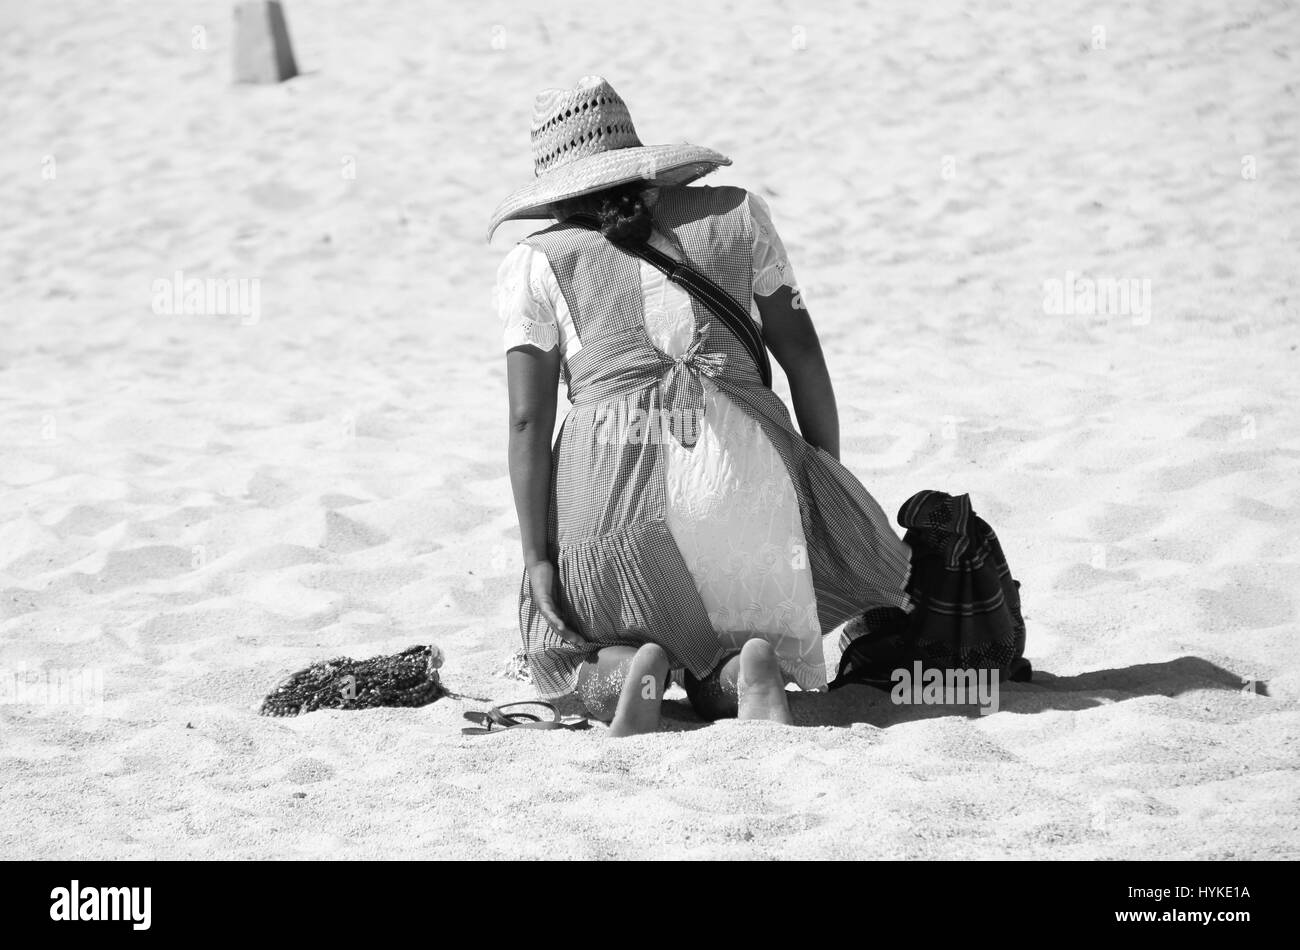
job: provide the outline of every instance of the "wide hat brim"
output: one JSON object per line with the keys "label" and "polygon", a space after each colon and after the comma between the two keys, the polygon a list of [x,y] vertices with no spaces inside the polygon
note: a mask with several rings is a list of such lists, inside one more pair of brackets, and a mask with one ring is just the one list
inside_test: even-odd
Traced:
{"label": "wide hat brim", "polygon": [[528,185],[514,191],[503,200],[493,212],[487,234],[489,242],[500,223],[514,219],[543,219],[552,217],[551,206],[555,203],[641,179],[667,184],[684,184],[708,174],[720,166],[732,164],[729,158],[708,148],[683,143],[651,146],[637,146],[610,150],[575,160],[544,174]]}

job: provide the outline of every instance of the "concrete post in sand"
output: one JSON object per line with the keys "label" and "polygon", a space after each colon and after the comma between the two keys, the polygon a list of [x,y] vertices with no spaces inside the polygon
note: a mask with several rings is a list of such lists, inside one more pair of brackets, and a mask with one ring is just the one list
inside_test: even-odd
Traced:
{"label": "concrete post in sand", "polygon": [[235,6],[234,78],[237,83],[272,83],[284,81],[299,74],[293,55],[282,5],[276,0],[243,0]]}

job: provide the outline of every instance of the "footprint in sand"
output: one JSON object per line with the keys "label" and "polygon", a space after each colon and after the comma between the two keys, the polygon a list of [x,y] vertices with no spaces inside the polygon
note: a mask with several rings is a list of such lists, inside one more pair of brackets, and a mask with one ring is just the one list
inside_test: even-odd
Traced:
{"label": "footprint in sand", "polygon": [[1255,414],[1244,413],[1210,416],[1205,418],[1187,433],[1187,437],[1217,441],[1239,441],[1248,436],[1253,431],[1255,424]]}
{"label": "footprint in sand", "polygon": [[1239,497],[1235,498],[1233,513],[1254,521],[1276,524],[1294,521],[1299,517],[1297,507],[1285,508],[1273,505],[1255,498]]}
{"label": "footprint in sand", "polygon": [[1100,569],[1089,563],[1079,563],[1071,566],[1060,572],[1053,581],[1053,589],[1069,591],[1086,590],[1109,583],[1127,583],[1136,581],[1139,575],[1133,570]]}
{"label": "footprint in sand", "polygon": [[1145,534],[1162,522],[1167,514],[1158,508],[1114,503],[1106,503],[1101,513],[1088,519],[1088,526],[1097,542],[1104,544],[1112,544],[1124,541],[1138,534]]}
{"label": "footprint in sand", "polygon": [[320,547],[335,554],[345,554],[385,544],[390,540],[388,536],[365,525],[360,522],[328,509],[325,513],[325,532]]}
{"label": "footprint in sand", "polygon": [[1218,634],[1233,629],[1257,629],[1277,626],[1292,621],[1295,615],[1293,597],[1289,592],[1257,585],[1235,583],[1216,590],[1201,589],[1196,592],[1196,602],[1202,614],[1201,629]]}
{"label": "footprint in sand", "polygon": [[313,784],[333,778],[336,773],[335,767],[319,759],[307,758],[299,758],[289,764],[284,780],[289,783],[295,785]]}
{"label": "footprint in sand", "polygon": [[273,179],[247,188],[245,194],[256,204],[273,211],[295,211],[313,204],[313,197],[308,193],[292,187],[279,180]]}
{"label": "footprint in sand", "polygon": [[1263,470],[1268,463],[1268,456],[1263,453],[1254,451],[1221,452],[1184,465],[1167,467],[1160,472],[1158,479],[1160,490],[1175,491],[1194,487],[1217,478],[1241,472],[1255,472]]}
{"label": "footprint in sand", "polygon": [[193,551],[188,547],[165,545],[153,545],[124,550],[107,552],[101,568],[80,575],[76,580],[89,591],[98,594],[130,586],[137,586],[147,581],[170,578],[192,571]]}

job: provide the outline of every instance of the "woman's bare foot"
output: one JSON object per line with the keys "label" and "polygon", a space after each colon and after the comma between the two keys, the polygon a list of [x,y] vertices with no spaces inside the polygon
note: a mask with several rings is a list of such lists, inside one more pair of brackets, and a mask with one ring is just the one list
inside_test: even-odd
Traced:
{"label": "woman's bare foot", "polygon": [[792,721],[781,672],[772,645],[763,639],[751,639],[743,645],[740,655],[740,668],[737,682],[738,694],[738,718],[742,720],[767,720],[789,725]]}
{"label": "woman's bare foot", "polygon": [[655,731],[659,726],[663,694],[669,669],[669,659],[663,648],[655,644],[647,644],[639,648],[631,660],[609,731],[609,736],[620,737]]}

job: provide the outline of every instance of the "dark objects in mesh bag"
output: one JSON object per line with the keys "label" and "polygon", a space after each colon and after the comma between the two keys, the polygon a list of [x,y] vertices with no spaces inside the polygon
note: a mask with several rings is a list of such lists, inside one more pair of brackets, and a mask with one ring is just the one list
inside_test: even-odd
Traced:
{"label": "dark objects in mesh bag", "polygon": [[340,657],[316,663],[293,674],[263,700],[259,713],[270,716],[293,716],[319,709],[364,709],[384,706],[417,707],[429,704],[449,693],[441,683],[438,670],[444,659],[441,649],[434,645],[416,645],[396,654],[358,661],[347,657]]}

